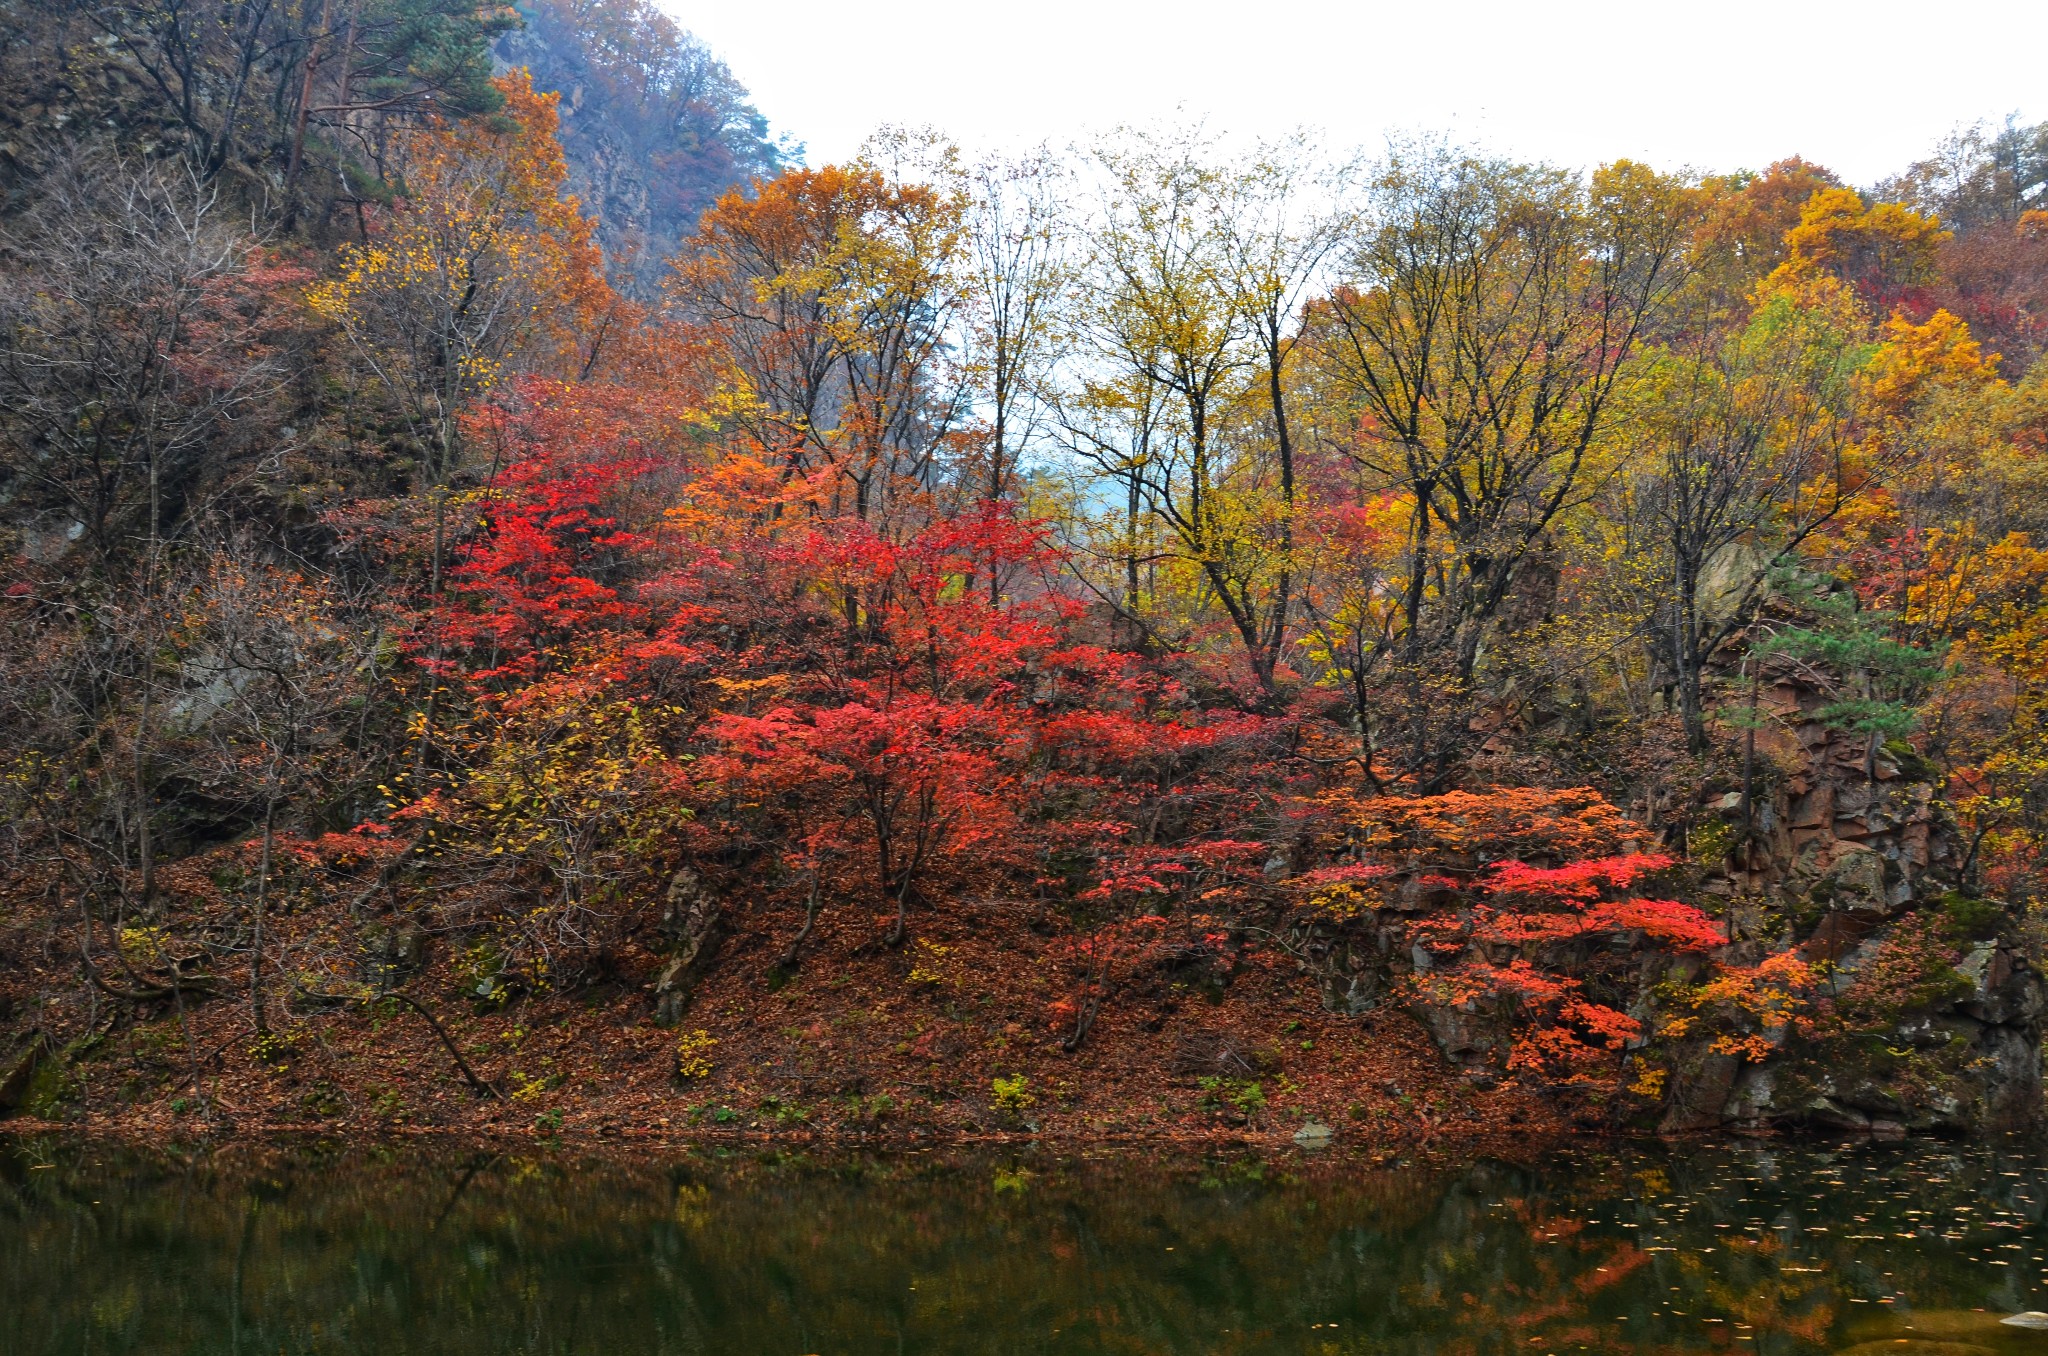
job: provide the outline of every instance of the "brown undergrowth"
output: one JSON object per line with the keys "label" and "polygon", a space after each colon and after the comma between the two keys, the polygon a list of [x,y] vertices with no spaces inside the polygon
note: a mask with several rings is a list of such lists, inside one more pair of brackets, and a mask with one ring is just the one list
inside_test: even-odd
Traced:
{"label": "brown undergrowth", "polygon": [[[1350,1149],[1398,1155],[1431,1145],[1482,1150],[1552,1137],[1572,1129],[1571,1112],[1535,1087],[1460,1077],[1407,1015],[1389,1010],[1348,1018],[1323,1011],[1312,980],[1288,967],[1248,968],[1213,987],[1166,983],[1112,997],[1078,1050],[1064,1050],[1057,1000],[1067,980],[1048,944],[1026,928],[947,934],[940,919],[899,949],[878,944],[888,921],[848,912],[823,923],[799,969],[784,973],[774,964],[796,920],[761,913],[729,943],[676,1027],[654,1024],[651,953],[617,956],[613,977],[570,992],[526,992],[492,1004],[465,997],[456,946],[430,947],[425,968],[403,987],[417,1007],[388,999],[337,1007],[276,1004],[267,1041],[255,1040],[247,1003],[232,996],[138,1005],[106,999],[38,1006],[37,993],[64,992],[71,977],[32,954],[9,967],[16,1031],[41,1030],[53,1052],[19,1098],[17,1126],[61,1123],[147,1137],[308,1130],[347,1136],[436,1133],[600,1139],[1006,1140],[1284,1143],[1313,1121]],[[453,1057],[458,1052],[489,1090],[473,1090]]]}

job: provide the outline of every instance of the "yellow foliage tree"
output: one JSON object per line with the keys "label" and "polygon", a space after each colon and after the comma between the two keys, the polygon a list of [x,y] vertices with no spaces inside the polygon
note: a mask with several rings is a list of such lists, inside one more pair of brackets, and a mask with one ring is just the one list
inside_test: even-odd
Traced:
{"label": "yellow foliage tree", "polygon": [[1952,237],[1937,220],[1890,202],[1867,206],[1852,189],[1832,187],[1817,190],[1802,207],[1799,224],[1785,234],[1786,259],[1769,278],[1768,285],[1782,285],[1824,273],[1868,291],[1881,292],[1930,279],[1937,271],[1936,249]]}
{"label": "yellow foliage tree", "polygon": [[400,150],[405,195],[358,243],[342,247],[336,273],[309,289],[311,309],[343,331],[362,366],[400,412],[419,447],[416,480],[422,489],[447,486],[461,468],[459,413],[515,369],[587,371],[619,301],[605,280],[592,222],[565,189],[568,169],[557,137],[556,95],[534,92],[529,73],[519,69],[495,81],[506,101],[501,116],[432,126],[411,135]]}

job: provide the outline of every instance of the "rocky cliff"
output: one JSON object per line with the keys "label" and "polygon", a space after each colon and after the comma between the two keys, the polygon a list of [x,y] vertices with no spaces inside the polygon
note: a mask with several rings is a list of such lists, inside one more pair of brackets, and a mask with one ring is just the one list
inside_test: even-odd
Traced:
{"label": "rocky cliff", "polygon": [[[1376,824],[1334,850],[1339,861],[1374,838],[1396,844],[1365,856],[1379,864],[1358,908],[1302,907],[1286,943],[1321,980],[1325,1008],[1354,1015],[1397,1003],[1424,1025],[1442,1056],[1482,1087],[1506,1077],[1554,1077],[1512,1059],[1529,1015],[1526,994],[1442,977],[1531,965],[1636,1026],[1621,1062],[1631,1096],[1600,1099],[1587,1116],[1667,1131],[1965,1132],[2031,1123],[2042,1110],[2041,1025],[2045,992],[2014,910],[1965,893],[1962,838],[1929,768],[1902,743],[1883,745],[1822,718],[1834,697],[1827,677],[1790,658],[1761,656],[1754,684],[1729,673],[1722,694],[1750,709],[1746,732],[1690,762],[1680,750],[1654,749],[1645,764],[1683,771],[1693,785],[1679,797],[1615,781],[1615,803],[1634,797],[1634,830],[1616,824],[1594,853],[1650,853],[1680,859],[1643,890],[1703,909],[1709,946],[1674,946],[1639,929],[1587,931],[1473,924],[1476,909],[1502,906],[1473,890],[1507,856],[1547,869],[1563,858],[1472,838],[1477,826],[1461,813],[1449,838],[1419,844]],[[1769,957],[1797,978],[1768,1002],[1763,990],[1747,990]],[[1446,951],[1443,937],[1471,937]]]}
{"label": "rocky cliff", "polygon": [[1834,1016],[1804,1032],[1782,1029],[1768,1033],[1776,1052],[1759,1062],[1715,1052],[1705,1043],[1680,1051],[1661,1127],[1671,1133],[1713,1128],[1955,1131],[2012,1126],[2037,1119],[2042,1101],[2040,1030],[2045,990],[2020,943],[2017,919],[1998,903],[1960,894],[1962,849],[1953,819],[1924,766],[1902,746],[1873,749],[1865,737],[1829,727],[1816,715],[1829,699],[1790,662],[1766,664],[1756,697],[1762,712],[1748,804],[1740,790],[1718,794],[1704,808],[1719,820],[1731,849],[1700,887],[1726,902],[1737,952],[1749,957],[1790,946],[1820,974],[1819,1000]]}
{"label": "rocky cliff", "polygon": [[692,233],[701,212],[727,190],[780,170],[785,153],[731,71],[696,38],[638,0],[529,0],[520,6],[523,26],[499,39],[493,54],[500,67],[527,67],[538,89],[559,93],[560,140],[569,163],[573,190],[600,223],[600,235],[618,282],[644,297],[653,296],[680,241]]}

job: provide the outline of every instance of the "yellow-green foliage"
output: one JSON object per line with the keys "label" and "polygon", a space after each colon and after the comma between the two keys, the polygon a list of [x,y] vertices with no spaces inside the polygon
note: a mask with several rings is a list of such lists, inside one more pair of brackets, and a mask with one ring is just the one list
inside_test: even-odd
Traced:
{"label": "yellow-green foliage", "polygon": [[704,1030],[698,1029],[680,1034],[676,1043],[677,1075],[685,1079],[699,1079],[709,1076],[715,1067],[709,1054],[718,1042]]}
{"label": "yellow-green foliage", "polygon": [[996,1076],[992,1081],[992,1109],[1003,1114],[1018,1115],[1035,1103],[1035,1096],[1029,1092],[1029,1078],[1021,1074],[1014,1074],[1009,1077]]}

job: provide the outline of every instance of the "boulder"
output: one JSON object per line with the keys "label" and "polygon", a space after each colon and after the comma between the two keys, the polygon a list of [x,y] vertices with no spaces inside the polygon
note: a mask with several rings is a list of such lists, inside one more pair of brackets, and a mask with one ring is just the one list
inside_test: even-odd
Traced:
{"label": "boulder", "polygon": [[1479,1011],[1472,1003],[1444,1004],[1422,1002],[1411,1005],[1411,1010],[1424,1024],[1444,1058],[1454,1063],[1465,1063],[1488,1058],[1501,1043],[1496,1022],[1492,1014]]}
{"label": "boulder", "polygon": [[662,1027],[674,1026],[681,1020],[723,934],[723,910],[721,900],[706,887],[696,872],[685,869],[672,878],[661,923],[661,932],[673,941],[670,955],[659,972],[654,986],[655,1022]]}
{"label": "boulder", "polygon": [[1769,558],[1756,547],[1745,543],[1732,543],[1713,551],[1703,563],[1695,588],[1696,605],[1701,620],[1712,622],[1725,620],[1744,604],[1759,585],[1769,565]]}
{"label": "boulder", "polygon": [[1880,852],[1860,843],[1838,843],[1830,863],[1814,893],[1828,899],[1836,908],[1882,916],[1891,912],[1892,902],[1886,879],[1886,860]]}
{"label": "boulder", "polygon": [[1314,1120],[1309,1120],[1298,1129],[1292,1138],[1296,1145],[1306,1149],[1320,1149],[1328,1146],[1334,1139],[1334,1131],[1327,1125]]}
{"label": "boulder", "polygon": [[43,1061],[51,1052],[51,1044],[45,1036],[37,1031],[27,1043],[8,1059],[0,1076],[0,1115],[7,1115],[19,1110],[27,1100],[37,1071]]}

